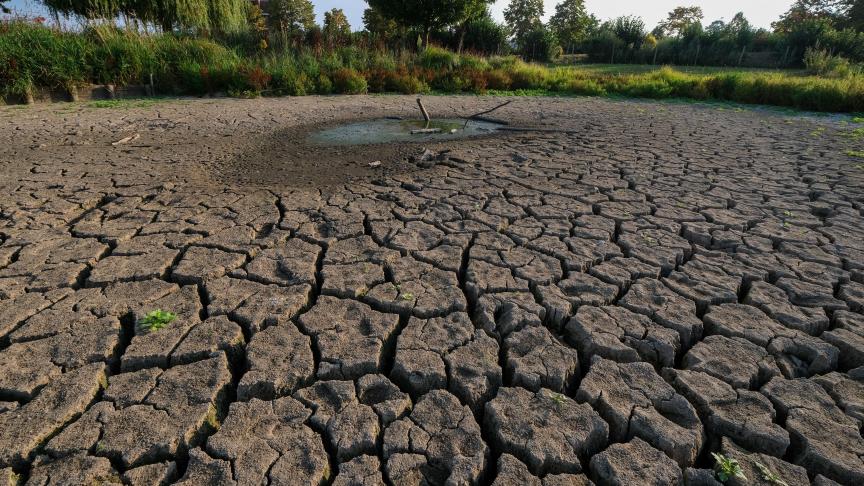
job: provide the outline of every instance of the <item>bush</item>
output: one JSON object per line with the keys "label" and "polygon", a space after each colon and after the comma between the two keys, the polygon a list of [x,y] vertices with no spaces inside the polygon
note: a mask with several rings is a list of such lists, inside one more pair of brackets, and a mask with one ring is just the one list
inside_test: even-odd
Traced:
{"label": "bush", "polygon": [[417,60],[417,64],[423,68],[435,70],[446,70],[451,69],[457,65],[457,55],[450,51],[438,47],[430,46],[421,52]]}
{"label": "bush", "polygon": [[363,94],[367,92],[368,86],[366,79],[357,71],[351,68],[341,68],[332,74],[333,87],[337,93],[344,94]]}
{"label": "bush", "polygon": [[826,50],[813,48],[807,48],[804,55],[804,63],[808,71],[816,75],[835,77],[844,77],[850,74],[851,68],[849,60],[842,57],[833,55]]}

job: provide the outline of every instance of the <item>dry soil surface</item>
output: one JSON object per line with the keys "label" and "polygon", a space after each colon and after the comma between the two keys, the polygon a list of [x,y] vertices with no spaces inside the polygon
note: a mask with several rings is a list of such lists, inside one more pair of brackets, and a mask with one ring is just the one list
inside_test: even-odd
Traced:
{"label": "dry soil surface", "polygon": [[[416,115],[413,97],[364,97],[164,101],[148,107],[92,108],[82,104],[0,109],[0,484],[209,484],[412,485],[714,484],[712,451],[737,460],[750,484],[864,484],[864,160],[845,154],[861,141],[844,120],[725,107],[586,99],[521,98],[495,115],[521,125],[570,130],[566,133],[522,133],[458,142],[316,149],[304,141],[314,126],[347,120]],[[496,106],[500,99],[436,96],[425,101],[434,116],[454,116]],[[142,318],[157,308],[177,315],[165,327],[142,325]]]}

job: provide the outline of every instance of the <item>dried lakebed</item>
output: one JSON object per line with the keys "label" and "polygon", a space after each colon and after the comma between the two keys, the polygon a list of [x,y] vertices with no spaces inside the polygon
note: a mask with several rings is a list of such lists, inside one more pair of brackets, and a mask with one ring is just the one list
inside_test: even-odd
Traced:
{"label": "dried lakebed", "polygon": [[[36,484],[533,484],[713,484],[711,452],[737,460],[749,484],[864,484],[864,165],[849,155],[851,126],[841,120],[705,106],[585,99],[520,99],[495,113],[496,118],[563,132],[511,133],[470,140],[314,149],[299,142],[309,127],[342,121],[417,117],[414,98],[361,96],[264,100],[205,100],[162,102],[146,108],[95,109],[80,105],[0,110],[0,482]],[[444,118],[479,112],[501,101],[474,97],[436,97],[425,100],[432,116]],[[166,325],[144,324],[155,309],[175,314]]]}

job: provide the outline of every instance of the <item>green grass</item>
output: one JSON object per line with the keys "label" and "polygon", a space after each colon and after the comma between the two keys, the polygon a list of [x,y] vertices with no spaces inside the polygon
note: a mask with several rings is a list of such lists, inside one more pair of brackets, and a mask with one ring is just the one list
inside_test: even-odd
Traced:
{"label": "green grass", "polygon": [[140,108],[145,108],[150,107],[158,103],[159,100],[153,99],[115,99],[111,100],[96,100],[88,102],[84,105],[88,108],[101,109],[106,108],[117,109]]}
{"label": "green grass", "polygon": [[176,314],[158,309],[148,313],[138,322],[139,328],[146,330],[150,332],[155,332],[164,328],[176,319]]}
{"label": "green grass", "polygon": [[[259,52],[251,55],[210,40],[170,35],[143,35],[116,29],[90,27],[79,33],[55,31],[42,26],[20,22],[0,23],[0,98],[20,98],[33,93],[34,88],[69,89],[88,83],[123,85],[152,83],[161,95],[200,95],[222,93],[240,97],[324,94],[395,93],[465,93],[532,96],[600,96],[657,99],[675,99],[767,105],[812,111],[864,113],[864,74],[825,78],[798,71],[704,67],[662,67],[646,65],[530,65],[512,56],[483,58],[430,48],[421,53],[382,51],[352,47],[315,51],[308,49]],[[134,102],[112,101],[90,103],[93,108],[136,107]]]}

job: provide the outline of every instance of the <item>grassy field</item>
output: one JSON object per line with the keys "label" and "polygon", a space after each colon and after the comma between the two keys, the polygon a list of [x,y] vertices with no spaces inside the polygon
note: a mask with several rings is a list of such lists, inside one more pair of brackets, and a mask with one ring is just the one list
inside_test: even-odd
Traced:
{"label": "grassy field", "polygon": [[26,98],[37,88],[68,90],[91,83],[122,85],[154,83],[157,93],[164,95],[198,95],[224,93],[234,96],[296,96],[314,94],[403,93],[494,93],[620,96],[657,99],[680,98],[770,105],[825,112],[864,112],[864,75],[852,74],[840,77],[813,76],[801,71],[629,65],[530,65],[514,57],[483,58],[470,55],[459,56],[443,49],[429,48],[419,53],[366,50],[353,47],[314,51],[309,49],[259,52],[251,55],[208,40],[170,35],[146,36],[118,30],[89,30],[82,33],[59,32],[34,24],[14,23],[0,24],[0,96],[10,100]]}

